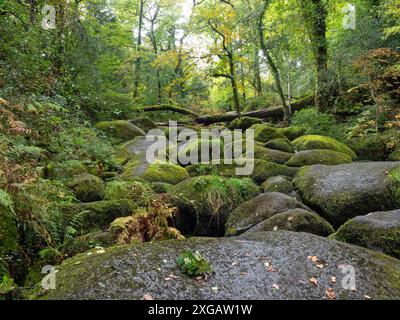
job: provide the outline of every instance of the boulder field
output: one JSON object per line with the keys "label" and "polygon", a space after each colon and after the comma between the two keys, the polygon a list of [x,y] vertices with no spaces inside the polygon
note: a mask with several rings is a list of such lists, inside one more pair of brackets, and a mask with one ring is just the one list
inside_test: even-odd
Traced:
{"label": "boulder field", "polygon": [[[118,165],[112,175],[98,176],[78,161],[67,161],[46,167],[45,174],[48,179],[59,180],[69,188],[77,201],[62,207],[62,224],[80,231],[73,236],[66,238],[59,250],[67,259],[57,267],[57,290],[43,292],[38,288],[29,294],[32,299],[140,299],[146,294],[156,299],[351,299],[400,299],[400,293],[400,211],[400,162],[359,162],[365,155],[359,151],[355,153],[349,146],[332,138],[314,135],[304,135],[304,128],[276,128],[251,118],[233,121],[230,128],[255,129],[256,140],[254,158],[245,160],[254,164],[254,171],[247,177],[236,176],[236,164],[174,164],[159,161],[150,165],[146,160],[146,152],[151,144],[142,133],[156,127],[154,122],[144,119],[100,124],[98,128],[115,137],[120,142],[110,160]],[[200,253],[212,265],[213,273],[206,279],[190,278],[178,269],[177,260],[185,249]],[[162,241],[135,243],[135,232],[146,232],[146,228],[157,230],[157,223],[179,236],[168,236]],[[162,151],[166,155],[196,152],[201,140],[188,143],[177,143]],[[344,288],[340,283],[345,276],[340,269],[341,265],[349,265],[356,270],[356,288]],[[123,246],[112,227],[124,220],[129,221],[120,232],[127,232]],[[8,235],[14,230],[8,226],[3,240],[9,252],[13,247]],[[225,147],[222,140],[215,138],[209,140],[211,146]],[[0,229],[14,222],[3,218]],[[157,215],[151,204],[159,202]],[[152,221],[151,215],[160,217]],[[396,159],[394,151],[390,159]]]}

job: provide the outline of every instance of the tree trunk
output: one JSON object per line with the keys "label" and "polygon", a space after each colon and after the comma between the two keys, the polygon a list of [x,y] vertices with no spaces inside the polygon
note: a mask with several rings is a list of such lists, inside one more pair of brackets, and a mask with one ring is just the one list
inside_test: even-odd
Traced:
{"label": "tree trunk", "polygon": [[277,89],[284,111],[285,118],[288,120],[290,119],[291,115],[290,111],[286,103],[285,97],[283,92],[279,74],[279,72],[270,54],[264,39],[264,30],[263,21],[269,1],[264,1],[264,7],[262,8],[262,12],[259,18],[258,25],[258,32],[261,50],[266,58],[275,82]]}
{"label": "tree trunk", "polygon": [[236,77],[236,73],[233,55],[231,52],[228,52],[229,65],[230,73],[230,79],[232,88],[233,96],[233,100],[234,108],[239,116],[240,118],[241,113],[241,109],[237,84]]}
{"label": "tree trunk", "polygon": [[330,90],[328,80],[328,45],[326,37],[327,26],[326,25],[327,11],[323,0],[311,0],[312,9],[311,13],[304,10],[306,15],[311,17],[311,39],[315,47],[316,76],[315,99],[315,105],[318,110],[322,112],[326,112],[330,109],[329,102],[329,94]]}
{"label": "tree trunk", "polygon": [[255,95],[257,96],[261,96],[262,94],[262,87],[261,72],[259,54],[259,48],[257,44],[256,46],[254,56],[254,75],[255,91]]}
{"label": "tree trunk", "polygon": [[133,98],[137,98],[138,94],[138,89],[140,80],[141,64],[141,52],[142,36],[143,18],[143,14],[144,0],[140,0],[139,17],[138,35],[137,42],[137,52],[138,56],[135,62],[135,70],[134,81],[133,94]]}

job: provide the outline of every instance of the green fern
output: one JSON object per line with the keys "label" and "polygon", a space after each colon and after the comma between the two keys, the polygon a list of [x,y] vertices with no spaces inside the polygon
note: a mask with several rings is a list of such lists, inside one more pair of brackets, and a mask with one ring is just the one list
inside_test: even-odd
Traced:
{"label": "green fern", "polygon": [[22,159],[20,158],[27,159],[38,160],[46,157],[45,155],[47,151],[41,148],[33,146],[17,145],[16,144],[9,152],[9,156],[16,159]]}
{"label": "green fern", "polygon": [[0,205],[7,209],[8,210],[12,213],[15,214],[14,203],[10,195],[5,190],[1,189],[0,190]]}

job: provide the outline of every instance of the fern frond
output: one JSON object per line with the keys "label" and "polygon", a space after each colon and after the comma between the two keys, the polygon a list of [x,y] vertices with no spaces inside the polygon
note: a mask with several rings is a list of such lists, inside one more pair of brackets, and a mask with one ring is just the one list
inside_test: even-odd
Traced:
{"label": "fern frond", "polygon": [[14,203],[10,195],[5,190],[1,189],[0,190],[0,205],[7,209],[8,210],[12,213],[15,214],[14,205]]}

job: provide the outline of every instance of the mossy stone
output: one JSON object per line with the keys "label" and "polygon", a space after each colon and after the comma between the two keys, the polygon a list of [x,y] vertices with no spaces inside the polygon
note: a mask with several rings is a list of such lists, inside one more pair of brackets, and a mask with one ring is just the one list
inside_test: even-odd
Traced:
{"label": "mossy stone", "polygon": [[169,193],[182,198],[192,204],[195,211],[194,215],[197,217],[195,222],[197,226],[194,235],[215,236],[219,236],[223,235],[225,222],[228,214],[240,204],[254,197],[259,194],[259,188],[249,179],[231,179],[215,176],[202,176],[188,179],[176,185],[170,189]]}
{"label": "mossy stone", "polygon": [[369,249],[379,251],[396,258],[400,260],[400,210],[393,210],[395,211],[376,212],[363,216],[357,217],[349,221],[339,228],[339,229],[332,237],[337,240],[368,248]]}
{"label": "mossy stone", "polygon": [[296,208],[283,212],[279,213],[260,223],[253,228],[246,232],[248,233],[261,231],[286,230],[298,232],[304,232],[326,237],[334,233],[333,227],[324,219],[317,214],[317,213],[306,210],[300,208]]}
{"label": "mossy stone", "polygon": [[266,143],[271,140],[281,138],[281,139],[286,137],[285,136],[277,131],[277,129],[266,124],[257,124],[250,127],[254,130],[254,134],[255,140],[265,143]]}
{"label": "mossy stone", "polygon": [[191,177],[205,176],[210,175],[216,175],[224,177],[235,177],[236,175],[236,166],[234,165],[220,164],[194,164],[196,165],[192,165],[185,167]]}
{"label": "mossy stone", "polygon": [[83,163],[77,160],[69,160],[64,162],[56,163],[52,163],[48,165],[46,169],[47,177],[51,179],[58,180],[69,180],[73,178],[77,175],[87,173],[87,170]]}
{"label": "mossy stone", "polygon": [[271,177],[283,175],[283,176],[294,177],[298,170],[297,168],[289,167],[288,166],[275,163],[263,160],[255,159],[254,162],[254,170],[250,176],[256,183],[261,184]]}
{"label": "mossy stone", "polygon": [[93,202],[103,200],[105,196],[105,186],[103,180],[93,175],[86,173],[75,176],[74,179],[66,185],[72,189],[77,199],[83,202]]}
{"label": "mossy stone", "polygon": [[307,129],[303,127],[295,126],[290,126],[292,127],[281,128],[277,128],[277,131],[291,141],[292,141],[304,135]]}
{"label": "mossy stone", "polygon": [[89,233],[75,238],[66,240],[62,245],[61,249],[63,254],[69,257],[75,256],[76,254],[85,252],[96,247],[97,246],[105,248],[112,246],[114,243],[114,239],[112,234],[107,231],[96,230]]}
{"label": "mossy stone", "polygon": [[332,150],[350,156],[353,160],[357,160],[357,156],[353,150],[343,143],[333,138],[325,136],[313,135],[307,135],[298,138],[292,142],[292,143],[297,151],[302,151],[318,149],[323,149]]}
{"label": "mossy stone", "polygon": [[400,166],[400,162],[354,162],[354,163],[335,166],[316,165],[308,167],[301,168],[293,182],[296,188],[299,191],[304,202],[326,219],[335,227],[338,227],[350,219],[361,215],[365,215],[373,211],[387,211],[399,208],[399,198],[396,186],[390,178],[388,174]]}
{"label": "mossy stone", "polygon": [[145,206],[148,202],[151,197],[154,193],[152,186],[152,184],[146,181],[135,180],[121,181],[117,180],[115,181],[111,181],[106,184],[105,200],[119,200],[124,199],[132,201],[140,206]]}
{"label": "mossy stone", "polygon": [[284,164],[285,163],[290,159],[292,158],[293,154],[281,151],[269,149],[264,147],[259,146],[255,146],[254,149],[254,159],[258,159],[272,162],[280,164]]}
{"label": "mossy stone", "polygon": [[128,121],[122,120],[116,120],[114,121],[104,121],[97,123],[95,127],[100,130],[105,132],[118,141],[125,142],[133,139],[138,136],[144,136],[147,134],[143,130]]}
{"label": "mossy stone", "polygon": [[162,182],[172,184],[176,184],[186,179],[190,178],[190,176],[186,169],[180,166],[174,164],[166,163],[164,164],[152,164],[147,168],[142,177],[146,180],[150,182]]}
{"label": "mossy stone", "polygon": [[268,219],[277,214],[292,209],[300,208],[306,210],[311,210],[303,204],[294,198],[284,194],[275,192],[262,194],[248,201],[243,203],[230,213],[227,220],[225,236],[237,236],[251,229],[263,221]]}
{"label": "mossy stone", "polygon": [[327,150],[320,150],[316,149],[312,150],[301,151],[295,154],[291,159],[284,164],[292,167],[300,167],[314,165],[318,164],[331,165],[336,165],[349,163],[353,162],[352,158],[345,154],[331,150],[325,149]]}
{"label": "mossy stone", "polygon": [[[359,247],[309,234],[286,231],[253,233],[239,238],[190,238],[182,241],[174,240],[150,243],[143,243],[107,248],[103,254],[80,254],[63,262],[57,269],[57,290],[42,291],[40,284],[30,294],[30,299],[57,300],[101,300],[105,299],[134,300],[142,300],[145,292],[158,300],[275,300],[318,300],[326,300],[326,289],[332,286],[338,300],[354,299],[365,300],[367,295],[374,299],[400,299],[400,261],[391,257]],[[208,280],[208,286],[202,286],[188,277],[177,273],[176,261],[184,250],[197,251],[211,264],[215,272]],[[357,271],[357,285],[357,291],[352,291],[339,285],[345,275],[341,275],[338,265],[350,263]],[[308,260],[307,256],[314,256],[324,260],[324,268],[318,269],[316,274],[315,264]],[[278,273],[267,272],[262,257],[268,260]],[[308,280],[313,276],[318,276],[318,286],[311,286]],[[173,273],[179,277],[171,281],[165,281],[165,276]],[[332,284],[332,275],[337,275],[337,285]],[[210,289],[211,285],[220,288],[217,292]],[[281,287],[275,290],[277,284]]]}
{"label": "mossy stone", "polygon": [[274,139],[270,141],[265,144],[265,147],[270,149],[282,151],[288,153],[294,153],[294,149],[290,141],[287,139],[279,138],[281,139]]}
{"label": "mossy stone", "polygon": [[166,193],[171,189],[173,185],[168,183],[162,182],[155,182],[151,184],[151,185],[153,189],[156,194],[161,194]]}
{"label": "mossy stone", "polygon": [[261,119],[249,117],[242,117],[234,120],[229,124],[229,129],[233,130],[236,129],[246,130],[256,124],[261,124],[263,123]]}
{"label": "mossy stone", "polygon": [[139,117],[129,120],[129,122],[143,130],[145,132],[147,132],[153,129],[157,129],[157,125],[148,117]]}
{"label": "mossy stone", "polygon": [[278,192],[286,194],[290,194],[295,191],[295,189],[289,177],[283,176],[276,176],[268,179],[261,185],[262,190],[266,193],[269,192]]}
{"label": "mossy stone", "polygon": [[378,135],[374,135],[370,134],[372,135],[368,135],[351,139],[350,141],[350,145],[357,155],[359,160],[382,161],[386,160],[387,157],[385,144]]}

